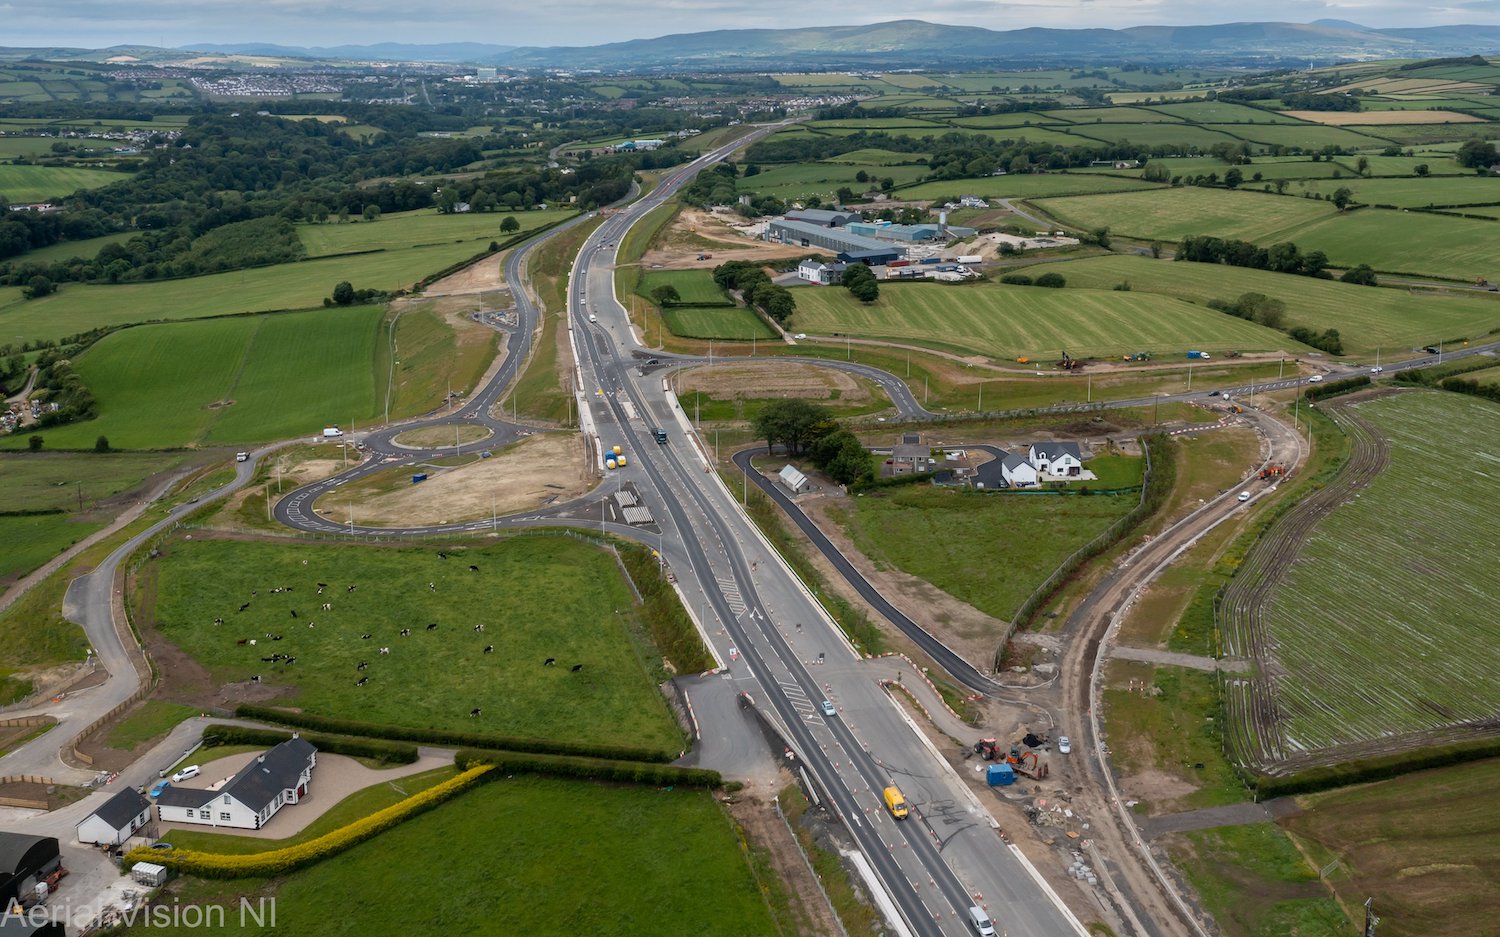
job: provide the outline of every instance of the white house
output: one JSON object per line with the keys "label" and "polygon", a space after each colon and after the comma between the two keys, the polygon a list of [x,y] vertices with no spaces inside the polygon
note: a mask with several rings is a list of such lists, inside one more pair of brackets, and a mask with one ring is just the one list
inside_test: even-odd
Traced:
{"label": "white house", "polygon": [[265,825],[283,805],[298,803],[307,793],[312,771],[316,764],[316,749],[297,735],[254,759],[218,789],[194,789],[172,786],[163,791],[157,799],[159,817],[162,822],[181,822],[223,827],[258,829]]}
{"label": "white house", "polygon": [[841,263],[833,264],[824,263],[816,260],[808,259],[800,262],[798,268],[798,276],[801,280],[821,285],[828,285],[839,282],[846,265]]}
{"label": "white house", "polygon": [[1031,444],[1027,459],[1038,472],[1054,476],[1076,476],[1082,473],[1082,461],[1081,450],[1076,442],[1046,441]]}
{"label": "white house", "polygon": [[1000,463],[1001,475],[1004,481],[1013,488],[1028,487],[1037,485],[1039,477],[1037,470],[1027,459],[1017,454],[1007,452],[1001,458]]}
{"label": "white house", "polygon": [[151,802],[134,788],[126,788],[109,799],[77,825],[77,838],[80,843],[98,845],[121,846],[151,821]]}

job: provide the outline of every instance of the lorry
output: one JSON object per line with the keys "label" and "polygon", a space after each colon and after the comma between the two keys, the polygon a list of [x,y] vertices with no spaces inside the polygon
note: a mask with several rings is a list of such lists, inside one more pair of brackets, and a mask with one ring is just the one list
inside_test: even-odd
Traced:
{"label": "lorry", "polygon": [[1193,360],[1210,359],[1212,355],[1201,351],[1191,350],[1187,352],[1186,357]]}
{"label": "lorry", "polygon": [[956,258],[956,262],[960,264],[977,264],[983,261],[982,255],[963,255]]}
{"label": "lorry", "polygon": [[886,807],[894,818],[898,820],[906,818],[909,813],[909,808],[902,794],[896,786],[892,785],[886,787],[883,792],[883,797]]}

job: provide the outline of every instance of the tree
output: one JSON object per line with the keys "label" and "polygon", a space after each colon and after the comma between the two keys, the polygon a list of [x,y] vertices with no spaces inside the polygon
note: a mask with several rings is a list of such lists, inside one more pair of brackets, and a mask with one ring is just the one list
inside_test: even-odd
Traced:
{"label": "tree", "polygon": [[40,451],[43,447],[44,441],[42,435],[31,435],[28,440],[28,449],[33,452]]}
{"label": "tree", "polygon": [[855,194],[851,187],[844,186],[837,189],[836,194],[836,198],[840,204],[847,204],[855,201]]}
{"label": "tree", "polygon": [[850,294],[863,303],[872,303],[879,297],[879,286],[876,280],[872,278],[858,281],[849,287]]}
{"label": "tree", "polygon": [[1497,162],[1497,151],[1494,144],[1481,139],[1474,139],[1463,144],[1457,152],[1455,158],[1463,167],[1485,170]]}
{"label": "tree", "polygon": [[1365,264],[1361,264],[1353,268],[1346,270],[1339,278],[1341,282],[1370,286],[1377,286],[1378,282],[1374,270]]}
{"label": "tree", "polygon": [[1035,278],[1034,284],[1039,287],[1052,288],[1062,288],[1066,286],[1066,281],[1063,275],[1053,272],[1047,272]]}
{"label": "tree", "polygon": [[1233,189],[1238,187],[1243,182],[1243,173],[1237,168],[1231,168],[1225,172],[1224,181],[1226,187]]}
{"label": "tree", "polygon": [[367,222],[371,222],[378,221],[381,216],[381,210],[379,206],[373,203],[365,206],[362,213],[363,219]]}
{"label": "tree", "polygon": [[1369,159],[1361,155],[1357,160],[1356,167],[1359,174],[1365,176],[1369,175],[1370,167]]}
{"label": "tree", "polygon": [[868,183],[870,181],[870,177],[866,170],[860,169],[855,176],[855,181],[862,184]]}
{"label": "tree", "polygon": [[1352,201],[1353,197],[1353,192],[1347,187],[1340,187],[1334,192],[1330,198],[1340,212],[1344,211]]}
{"label": "tree", "polygon": [[514,233],[520,229],[520,225],[517,219],[511,214],[504,218],[500,224],[500,231],[503,233]]}
{"label": "tree", "polygon": [[1279,194],[1284,194],[1288,184],[1288,180],[1284,179],[1278,179],[1274,181],[1275,191]]}
{"label": "tree", "polygon": [[97,437],[94,448],[94,452],[99,453],[107,453],[111,451],[109,442],[106,436],[102,435]]}
{"label": "tree", "polygon": [[346,281],[342,281],[335,286],[333,291],[332,298],[334,304],[342,306],[347,306],[352,304],[355,299],[355,292],[350,282]]}
{"label": "tree", "polygon": [[838,483],[845,485],[873,477],[873,468],[869,451],[852,434],[846,433],[838,452],[825,468],[830,477]]}
{"label": "tree", "polygon": [[830,413],[825,407],[797,398],[771,401],[754,420],[756,436],[766,439],[769,450],[778,444],[783,445],[789,454],[798,454],[818,437],[824,433],[832,422]]}
{"label": "tree", "polygon": [[1103,248],[1108,249],[1111,243],[1110,234],[1110,229],[1107,227],[1100,227],[1092,230],[1089,236],[1095,244]]}
{"label": "tree", "polygon": [[889,191],[893,189],[895,185],[895,180],[891,177],[883,177],[880,181],[880,186],[883,191]]}
{"label": "tree", "polygon": [[651,297],[657,306],[661,307],[680,302],[681,298],[680,294],[674,285],[667,283],[653,288],[650,293]]}
{"label": "tree", "polygon": [[34,299],[44,297],[56,291],[56,286],[50,279],[45,276],[38,274],[30,279],[24,292],[27,299]]}
{"label": "tree", "polygon": [[1161,257],[1163,249],[1163,245],[1161,241],[1152,241],[1149,248],[1151,255],[1154,259],[1158,259]]}
{"label": "tree", "polygon": [[1418,164],[1414,169],[1415,174],[1420,177],[1427,177],[1431,173],[1428,164],[1423,164]]}

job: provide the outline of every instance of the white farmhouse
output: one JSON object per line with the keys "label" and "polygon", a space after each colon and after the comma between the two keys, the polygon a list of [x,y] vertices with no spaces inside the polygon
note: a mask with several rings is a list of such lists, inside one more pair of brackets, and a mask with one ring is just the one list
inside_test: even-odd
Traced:
{"label": "white farmhouse", "polygon": [[1079,476],[1082,471],[1082,461],[1081,450],[1076,442],[1047,441],[1034,443],[1029,447],[1028,460],[1039,473],[1055,476]]}
{"label": "white farmhouse", "polygon": [[77,838],[80,843],[97,845],[116,846],[123,845],[149,823],[151,818],[151,802],[134,788],[126,788],[110,798],[77,825]]}
{"label": "white farmhouse", "polygon": [[257,757],[216,790],[168,787],[157,798],[159,817],[162,822],[183,822],[219,827],[258,829],[265,825],[283,805],[298,803],[307,793],[312,771],[316,764],[316,749],[297,735]]}

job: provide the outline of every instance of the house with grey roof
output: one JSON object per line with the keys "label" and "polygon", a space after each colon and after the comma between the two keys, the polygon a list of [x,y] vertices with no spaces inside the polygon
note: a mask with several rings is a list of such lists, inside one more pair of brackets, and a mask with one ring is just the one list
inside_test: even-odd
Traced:
{"label": "house with grey roof", "polygon": [[1078,443],[1070,441],[1044,441],[1031,444],[1028,453],[1028,460],[1039,473],[1055,476],[1078,476],[1082,474],[1082,455]]}
{"label": "house with grey roof", "polygon": [[216,787],[197,789],[174,786],[166,788],[157,798],[159,819],[163,822],[179,822],[221,827],[258,829],[265,825],[282,806],[299,802],[307,793],[318,750],[299,736],[294,736],[254,759],[231,778]]}
{"label": "house with grey roof", "polygon": [[1000,457],[1000,467],[1001,477],[1010,487],[1017,488],[1034,486],[1038,484],[1039,476],[1037,469],[1024,457],[1018,454],[1008,452]]}
{"label": "house with grey roof", "polygon": [[117,846],[124,844],[150,823],[151,815],[151,802],[135,788],[126,788],[107,800],[97,809],[76,825],[78,842],[87,844]]}

